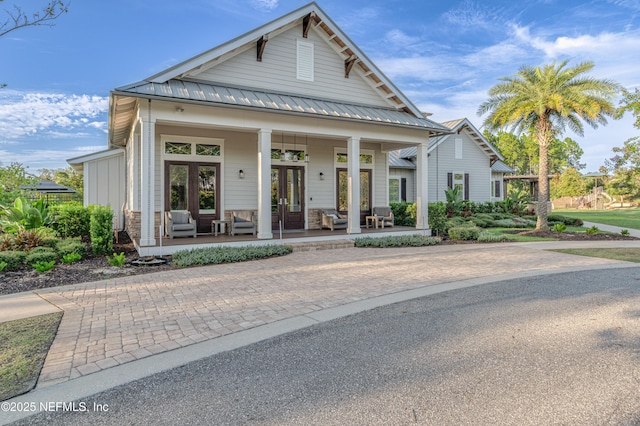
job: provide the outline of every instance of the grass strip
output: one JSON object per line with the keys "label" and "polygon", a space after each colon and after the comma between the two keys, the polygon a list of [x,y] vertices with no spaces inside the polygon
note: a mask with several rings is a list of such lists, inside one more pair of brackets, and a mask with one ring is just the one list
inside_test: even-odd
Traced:
{"label": "grass strip", "polygon": [[63,314],[60,312],[0,323],[0,401],[28,392],[35,386],[48,351],[54,339]]}
{"label": "grass strip", "polygon": [[640,263],[640,248],[591,248],[587,249],[559,249],[549,250],[551,251],[570,254],[593,257]]}

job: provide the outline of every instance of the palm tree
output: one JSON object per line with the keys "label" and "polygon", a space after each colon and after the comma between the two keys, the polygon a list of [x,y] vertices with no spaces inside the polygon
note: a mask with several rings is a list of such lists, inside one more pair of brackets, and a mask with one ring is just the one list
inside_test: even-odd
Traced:
{"label": "palm tree", "polygon": [[612,102],[621,87],[611,80],[599,80],[583,75],[594,67],[593,62],[588,61],[579,64],[575,67],[566,67],[568,61],[564,60],[556,66],[556,62],[542,67],[523,66],[514,76],[501,78],[501,82],[489,90],[489,99],[479,106],[478,115],[489,113],[483,124],[488,128],[494,130],[509,127],[518,132],[529,132],[536,138],[539,148],[539,185],[537,230],[548,230],[547,218],[549,199],[548,166],[548,147],[553,138],[567,127],[580,136],[584,134],[582,120],[595,129],[600,124],[607,124],[606,117],[615,117],[616,109]]}

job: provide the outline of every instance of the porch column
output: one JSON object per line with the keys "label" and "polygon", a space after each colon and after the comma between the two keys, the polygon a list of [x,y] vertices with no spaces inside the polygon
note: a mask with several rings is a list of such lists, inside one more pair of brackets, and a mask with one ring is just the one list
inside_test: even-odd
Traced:
{"label": "porch column", "polygon": [[425,230],[429,230],[428,219],[428,140],[417,146],[416,167],[416,229]]}
{"label": "porch column", "polygon": [[271,129],[260,129],[258,132],[258,228],[257,237],[260,239],[272,239],[273,235],[271,227],[271,133]]}
{"label": "porch column", "polygon": [[151,99],[147,104],[147,109],[141,108],[140,113],[142,116],[142,129],[140,163],[140,209],[141,213],[140,246],[156,246],[155,231],[155,125],[155,120],[151,116]]}
{"label": "porch column", "polygon": [[347,154],[348,168],[347,172],[348,178],[348,221],[347,234],[357,234],[361,233],[360,222],[360,137],[350,137],[347,142]]}

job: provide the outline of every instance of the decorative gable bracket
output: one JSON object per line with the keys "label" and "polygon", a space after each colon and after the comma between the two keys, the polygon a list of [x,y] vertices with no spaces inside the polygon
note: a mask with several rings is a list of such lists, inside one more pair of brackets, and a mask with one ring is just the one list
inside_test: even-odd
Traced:
{"label": "decorative gable bracket", "polygon": [[311,26],[312,21],[314,20],[316,16],[316,12],[311,12],[303,18],[303,29],[302,34],[304,39],[308,37],[308,33]]}
{"label": "decorative gable bracket", "polygon": [[356,55],[352,55],[346,59],[345,60],[344,64],[345,68],[345,78],[349,78],[349,75],[352,68],[354,64],[358,61],[358,57]]}
{"label": "decorative gable bracket", "polygon": [[260,62],[262,61],[262,56],[266,45],[268,41],[268,36],[269,35],[265,34],[258,40],[257,45],[257,61]]}

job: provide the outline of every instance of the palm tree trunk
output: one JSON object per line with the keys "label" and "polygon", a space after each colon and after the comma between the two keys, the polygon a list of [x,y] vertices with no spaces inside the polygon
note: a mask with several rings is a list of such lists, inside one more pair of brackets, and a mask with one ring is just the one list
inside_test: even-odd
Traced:
{"label": "palm tree trunk", "polygon": [[539,162],[538,185],[538,196],[537,211],[538,217],[537,219],[536,230],[541,231],[549,231],[547,216],[548,218],[549,194],[548,165],[548,148],[551,137],[550,122],[542,117],[537,126],[537,136],[539,147]]}

